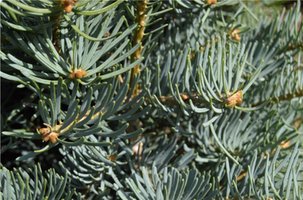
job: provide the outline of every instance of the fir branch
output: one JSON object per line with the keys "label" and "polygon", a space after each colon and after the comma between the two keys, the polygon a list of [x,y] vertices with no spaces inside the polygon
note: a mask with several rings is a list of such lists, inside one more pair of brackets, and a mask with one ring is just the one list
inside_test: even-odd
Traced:
{"label": "fir branch", "polygon": [[[227,94],[221,94],[221,97],[219,94],[219,97],[224,101],[217,101],[215,98],[213,101],[219,104],[224,105],[239,105],[242,103],[241,90],[237,92],[231,92],[226,95]],[[205,105],[209,105],[209,103],[203,99],[203,95],[202,97],[199,93],[189,93],[191,94],[185,93],[180,93],[180,95],[183,101],[189,105],[191,100],[192,104],[199,105],[203,104]],[[160,100],[163,105],[173,106],[177,106],[181,104],[180,103],[175,96],[171,95],[166,95],[168,96],[161,96],[161,98]],[[152,97],[154,103],[157,103],[157,101],[154,96],[153,99]],[[146,98],[146,102],[149,104],[150,103],[148,98]]]}
{"label": "fir branch", "polygon": [[[135,23],[136,21],[138,27],[134,30],[133,45],[134,46],[141,43],[142,40],[144,35],[145,23],[146,14],[145,13],[147,5],[148,0],[138,0],[137,4],[137,8],[135,19],[136,17]],[[139,63],[132,69],[131,74],[130,84],[132,87],[134,76],[137,75],[140,71],[140,63]],[[132,60],[136,60],[140,59],[142,50],[143,49],[142,45],[132,54],[131,59]],[[136,85],[134,91],[133,89],[133,94],[137,94],[138,92],[138,85]]]}
{"label": "fir branch", "polygon": [[[197,199],[302,199],[302,111],[302,70],[300,49],[302,45],[302,14],[300,10],[300,0],[291,10],[284,10],[278,17],[269,12],[273,9],[261,4],[236,0],[194,0],[158,1],[138,0],[97,1],[93,0],[41,0],[37,1],[19,0],[0,1],[1,10],[2,48],[0,54],[2,62],[0,77],[19,83],[12,95],[3,95],[7,100],[1,115],[1,141],[3,157],[8,157],[0,164],[20,167],[11,171],[3,167],[0,171],[0,198],[19,199],[34,199],[38,197],[52,199],[130,199],[151,200],[176,199],[180,200]],[[38,165],[45,161],[52,163],[56,170],[51,169],[43,174]],[[23,85],[31,90],[27,95],[20,95],[19,89]],[[33,95],[21,105],[10,100],[24,98]],[[25,106],[30,106],[33,110],[26,114]],[[14,143],[14,137],[21,138],[18,143]],[[28,175],[26,168],[34,168]],[[41,138],[49,143],[43,145]],[[37,133],[33,127],[39,127]],[[47,169],[53,166],[43,165]],[[41,123],[47,128],[40,128]]]}
{"label": "fir branch", "polygon": [[[285,101],[291,101],[293,99],[299,97],[297,98],[303,97],[303,90],[298,90],[300,91],[295,91],[295,93],[289,93],[285,95],[277,96],[279,97],[272,98],[271,103],[271,104],[267,104],[267,106],[270,106],[272,104],[277,103]],[[265,102],[259,102],[252,104],[252,107],[256,107],[264,103]]]}

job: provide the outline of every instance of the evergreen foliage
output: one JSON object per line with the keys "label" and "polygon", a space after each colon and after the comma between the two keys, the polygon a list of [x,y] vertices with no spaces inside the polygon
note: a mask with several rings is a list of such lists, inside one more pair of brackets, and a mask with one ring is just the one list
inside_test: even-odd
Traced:
{"label": "evergreen foliage", "polygon": [[25,0],[1,0],[1,82],[2,86],[1,125],[1,148],[0,193],[1,199],[105,199],[175,200],[210,199],[303,199],[303,61],[303,26],[301,1],[294,2],[290,9],[284,8],[282,2],[269,1],[216,0]]}

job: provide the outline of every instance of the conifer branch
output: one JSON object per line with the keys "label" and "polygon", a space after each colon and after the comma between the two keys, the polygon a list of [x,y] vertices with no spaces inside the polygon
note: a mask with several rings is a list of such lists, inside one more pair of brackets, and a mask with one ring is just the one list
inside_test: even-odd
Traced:
{"label": "conifer branch", "polygon": [[[59,37],[60,20],[62,17],[62,12],[59,12],[57,15],[53,16],[50,17],[51,21],[55,21],[57,22],[53,25],[52,30],[52,42],[57,52],[59,53],[60,49],[60,35]],[[55,7],[59,7],[59,4],[55,4]]]}
{"label": "conifer branch", "polygon": [[[299,90],[292,94],[293,93],[289,93],[285,95],[282,95],[276,98],[272,98],[272,102],[271,100],[272,103],[277,103],[277,101],[278,99],[278,102],[287,101],[289,101],[295,97],[303,97],[303,90]],[[252,107],[258,106],[262,104],[263,103],[265,102],[258,102],[254,104],[253,103]],[[267,104],[267,106],[269,106],[272,104]]]}
{"label": "conifer branch", "polygon": [[[145,19],[146,17],[145,13],[147,5],[148,0],[138,0],[136,15],[136,19],[135,21],[138,25],[134,32],[133,42],[133,46],[137,45],[138,44],[142,41],[144,35],[145,23]],[[139,63],[132,69],[131,74],[130,84],[132,87],[134,76],[140,72],[140,63]],[[132,54],[131,59],[133,61],[138,60],[141,56],[142,49],[143,49],[142,45]],[[134,90],[133,93],[133,94],[137,94],[138,92],[138,85],[136,85]]]}
{"label": "conifer branch", "polygon": [[[19,84],[2,87],[9,106],[2,106],[1,119],[1,152],[6,158],[1,163],[0,198],[15,199],[135,199],[150,199],[241,199],[245,200],[266,199],[303,199],[301,183],[302,161],[302,124],[303,72],[301,51],[302,45],[302,13],[300,1],[289,10],[273,16],[271,7],[241,0],[169,0],[119,0],[115,1],[97,0],[49,0],[29,1],[8,0],[0,2],[3,37],[0,55],[2,62],[0,77]],[[19,161],[27,168],[36,164],[36,169],[27,171]],[[43,172],[40,167],[56,169]]]}
{"label": "conifer branch", "polygon": [[[221,102],[215,100],[217,99],[213,99],[213,101],[224,105],[224,104],[228,104],[236,103],[236,105],[238,105],[242,103],[241,96],[242,92],[241,90],[236,93],[230,93],[227,95],[225,94],[219,95],[223,101]],[[205,104],[208,103],[200,98],[204,98],[203,97],[197,93],[193,93],[189,94],[185,93],[180,93],[180,95],[182,99],[184,102],[189,104],[190,99],[194,104]],[[166,95],[168,96],[161,96],[161,103],[164,105],[173,106],[177,106],[181,104],[177,101],[175,97],[171,95]],[[155,103],[157,102],[155,98],[153,98],[153,100]],[[149,101],[150,100],[146,99],[146,102],[149,103]]]}

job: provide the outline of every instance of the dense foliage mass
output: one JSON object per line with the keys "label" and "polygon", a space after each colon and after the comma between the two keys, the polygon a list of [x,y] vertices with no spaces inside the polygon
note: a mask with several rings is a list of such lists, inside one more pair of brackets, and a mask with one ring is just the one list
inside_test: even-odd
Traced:
{"label": "dense foliage mass", "polygon": [[303,64],[302,60],[303,34],[302,10],[300,1],[288,4],[278,1],[206,0],[1,0],[1,10],[1,148],[0,193],[1,199],[105,199],[175,200],[210,199],[303,199],[303,141]]}

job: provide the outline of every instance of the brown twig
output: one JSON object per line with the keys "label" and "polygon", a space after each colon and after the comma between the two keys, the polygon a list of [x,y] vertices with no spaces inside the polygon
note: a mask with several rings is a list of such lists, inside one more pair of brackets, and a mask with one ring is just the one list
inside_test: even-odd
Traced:
{"label": "brown twig", "polygon": [[[284,101],[288,101],[294,98],[295,97],[303,97],[303,91],[302,89],[300,90],[295,92],[294,94],[290,93],[286,95],[282,95],[278,97],[277,98],[279,102]],[[263,103],[265,102],[258,102],[254,104],[253,103],[252,107],[258,106],[262,104]],[[272,99],[271,103],[276,103],[276,99]],[[267,104],[267,106],[271,105],[272,104]]]}
{"label": "brown twig", "polygon": [[[145,21],[146,15],[145,16],[146,6],[148,0],[138,0],[136,15],[136,20],[135,20],[138,25],[139,26],[135,29],[134,34],[133,46],[137,45],[138,44],[142,41],[144,34]],[[132,61],[137,60],[141,57],[141,53],[143,48],[142,45],[131,55],[131,59]],[[140,72],[140,64],[138,64],[132,69],[131,74],[130,85],[132,85],[134,76]],[[135,90],[134,88],[133,94],[137,94],[138,90],[138,85],[136,85]]]}

